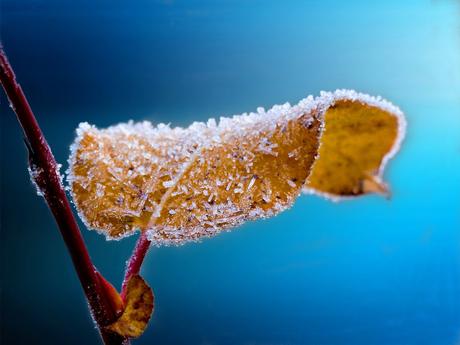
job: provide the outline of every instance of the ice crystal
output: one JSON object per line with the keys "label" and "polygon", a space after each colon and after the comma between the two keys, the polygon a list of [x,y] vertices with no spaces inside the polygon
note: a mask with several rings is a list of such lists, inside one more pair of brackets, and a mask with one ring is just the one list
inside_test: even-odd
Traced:
{"label": "ice crystal", "polygon": [[29,176],[32,183],[35,187],[37,195],[39,196],[43,196],[43,193],[37,182],[37,181],[40,177],[40,175],[44,173],[43,169],[31,164],[28,168]]}

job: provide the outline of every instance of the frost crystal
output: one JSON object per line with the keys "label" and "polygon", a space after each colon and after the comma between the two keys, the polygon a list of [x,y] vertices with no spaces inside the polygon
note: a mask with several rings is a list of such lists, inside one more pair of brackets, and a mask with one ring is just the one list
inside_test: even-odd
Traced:
{"label": "frost crystal", "polygon": [[39,177],[40,179],[40,175],[44,173],[43,169],[33,165],[32,165],[28,167],[28,170],[31,182],[35,186],[37,195],[39,196],[43,196],[41,189],[36,182]]}
{"label": "frost crystal", "polygon": [[102,130],[83,122],[77,130],[77,138],[71,149],[70,164],[68,178],[73,198],[82,218],[88,226],[102,232],[110,239],[118,239],[133,233],[137,229],[148,232],[149,238],[158,245],[179,244],[215,235],[223,230],[232,228],[247,220],[269,217],[291,206],[296,198],[307,186],[309,175],[317,157],[324,126],[324,113],[340,101],[356,102],[370,108],[377,108],[398,119],[398,127],[400,134],[383,159],[383,164],[395,153],[400,142],[404,128],[404,120],[400,111],[389,102],[347,90],[339,90],[333,93],[323,93],[316,99],[310,96],[293,106],[286,104],[267,110],[257,107],[257,112],[220,119],[218,124],[213,118],[206,123],[195,122],[187,128],[172,128],[168,125],[160,124],[155,127],[149,122],[119,124]]}

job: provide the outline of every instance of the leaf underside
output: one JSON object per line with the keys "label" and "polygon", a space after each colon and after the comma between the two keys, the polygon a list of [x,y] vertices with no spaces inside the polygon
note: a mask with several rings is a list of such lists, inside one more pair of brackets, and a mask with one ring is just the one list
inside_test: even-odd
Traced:
{"label": "leaf underside", "polygon": [[325,129],[320,139],[319,157],[314,164],[306,186],[316,191],[339,196],[351,196],[365,194],[369,192],[385,192],[385,186],[381,183],[379,174],[383,159],[390,151],[395,143],[398,133],[398,118],[379,108],[366,105],[359,102],[345,101],[338,101],[327,110],[324,117]]}

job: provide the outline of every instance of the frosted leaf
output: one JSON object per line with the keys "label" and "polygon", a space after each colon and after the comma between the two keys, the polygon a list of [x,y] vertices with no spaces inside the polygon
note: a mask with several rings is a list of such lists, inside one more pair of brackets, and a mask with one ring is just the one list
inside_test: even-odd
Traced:
{"label": "frosted leaf", "polygon": [[212,118],[206,123],[195,122],[188,128],[172,128],[163,124],[153,127],[149,122],[121,124],[100,130],[85,123],[77,128],[77,138],[72,147],[68,179],[77,208],[88,226],[104,233],[108,238],[115,239],[131,234],[137,229],[148,232],[149,238],[157,244],[178,244],[214,235],[248,220],[271,216],[291,206],[301,191],[314,192],[335,197],[365,194],[369,192],[381,192],[384,186],[381,180],[384,164],[396,152],[404,133],[405,122],[399,109],[384,100],[345,90],[339,90],[333,93],[323,93],[316,99],[310,96],[293,106],[286,104],[267,110],[258,107],[257,112],[220,119],[218,124]]}

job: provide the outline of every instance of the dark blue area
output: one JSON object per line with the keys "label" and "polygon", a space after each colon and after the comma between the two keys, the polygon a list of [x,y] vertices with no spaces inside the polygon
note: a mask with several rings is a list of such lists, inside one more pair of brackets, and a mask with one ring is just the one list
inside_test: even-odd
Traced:
{"label": "dark blue area", "polygon": [[[390,201],[374,196],[336,204],[313,196],[301,196],[292,209],[272,219],[249,223],[234,231],[202,242],[177,248],[153,248],[142,272],[156,294],[156,310],[148,330],[135,344],[193,344],[432,345],[455,345],[460,339],[460,7],[457,1],[173,1],[0,1],[1,39],[57,159],[65,164],[78,122],[87,121],[101,127],[130,119],[186,125],[192,121],[239,113],[288,101],[294,103],[309,94],[346,87],[386,97],[405,110],[409,123],[407,140],[385,176],[394,194]],[[1,344],[99,344],[79,283],[56,227],[43,201],[36,195],[26,170],[26,154],[20,130],[3,94],[0,98],[1,278]],[[125,262],[136,238],[107,243],[99,234],[83,231],[96,266],[113,282],[121,282]]]}

